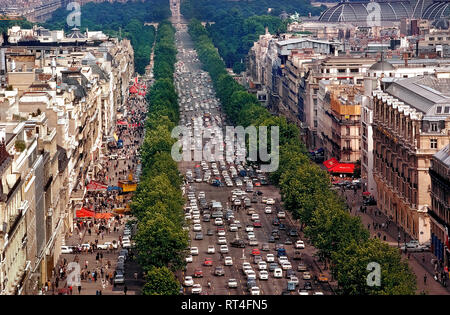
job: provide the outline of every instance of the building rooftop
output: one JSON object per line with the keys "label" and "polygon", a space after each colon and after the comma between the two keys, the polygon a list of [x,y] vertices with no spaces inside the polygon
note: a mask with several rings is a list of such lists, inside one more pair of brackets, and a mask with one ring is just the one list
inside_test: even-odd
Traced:
{"label": "building rooftop", "polygon": [[450,145],[448,145],[444,147],[439,151],[436,154],[432,157],[438,160],[447,167],[450,168]]}

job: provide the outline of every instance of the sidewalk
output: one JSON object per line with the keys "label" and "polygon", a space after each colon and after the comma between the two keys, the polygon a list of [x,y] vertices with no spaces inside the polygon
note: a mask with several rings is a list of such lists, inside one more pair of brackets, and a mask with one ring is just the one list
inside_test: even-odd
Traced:
{"label": "sidewalk", "polygon": [[[361,213],[359,209],[362,204],[362,197],[361,190],[357,190],[356,196],[353,190],[347,190],[343,193],[347,199],[347,203],[351,206],[351,214],[360,217],[362,222],[367,228],[369,223],[370,225],[369,232],[370,230],[371,237],[378,237],[379,233],[382,241],[386,236],[386,241],[389,245],[397,247],[399,246],[398,237],[400,234],[400,246],[404,245],[405,242],[408,242],[412,239],[399,227],[395,223],[391,221],[387,228],[378,228],[374,231],[373,224],[374,222],[380,225],[389,221],[388,217],[385,214],[375,215],[378,210],[376,206],[367,206],[367,213]],[[402,253],[402,257],[407,260],[412,270],[417,275],[417,295],[424,291],[428,294],[439,295],[446,295],[450,294],[450,288],[446,288],[437,281],[433,279],[434,273],[434,266],[431,261],[436,257],[430,252],[417,253],[410,253],[410,260],[407,254]],[[425,285],[424,283],[424,275],[427,274],[427,280]]]}

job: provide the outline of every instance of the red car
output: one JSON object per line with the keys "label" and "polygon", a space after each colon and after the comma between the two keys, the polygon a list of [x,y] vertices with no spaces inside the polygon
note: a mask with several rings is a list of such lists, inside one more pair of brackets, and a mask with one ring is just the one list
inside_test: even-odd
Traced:
{"label": "red car", "polygon": [[203,273],[201,269],[197,268],[198,269],[195,269],[194,273],[194,277],[199,278],[199,277],[203,277]]}
{"label": "red car", "polygon": [[257,220],[253,222],[253,227],[258,228],[262,227],[262,225],[260,221]]}
{"label": "red car", "polygon": [[261,183],[259,182],[255,182],[255,186],[258,187],[262,186],[261,185]]}
{"label": "red car", "polygon": [[252,255],[257,256],[257,255],[261,255],[260,250],[258,249],[253,249],[252,251]]}
{"label": "red car", "polygon": [[204,266],[212,266],[213,264],[213,262],[211,258],[205,258],[204,262]]}

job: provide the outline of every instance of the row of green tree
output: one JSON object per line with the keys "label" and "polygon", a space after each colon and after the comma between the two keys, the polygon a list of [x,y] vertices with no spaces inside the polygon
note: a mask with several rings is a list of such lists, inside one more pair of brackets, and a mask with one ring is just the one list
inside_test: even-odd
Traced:
{"label": "row of green tree", "polygon": [[[151,50],[155,35],[155,30],[153,26],[147,26],[143,24],[146,22],[158,22],[169,17],[170,15],[169,1],[163,0],[150,0],[145,2],[137,1],[122,3],[117,2],[89,3],[82,6],[80,10],[81,15],[80,20],[81,24],[80,28],[83,32],[87,29],[91,31],[101,31],[110,36],[130,39],[134,50],[135,64],[135,68],[136,72],[143,74],[149,61]],[[52,16],[43,26],[52,30],[59,29],[63,29],[68,33],[72,28],[66,20],[69,14],[75,11],[69,11],[63,7],[55,11]]]}
{"label": "row of green tree", "polygon": [[[351,216],[344,202],[331,188],[329,175],[309,160],[305,147],[299,139],[299,130],[296,125],[287,122],[285,118],[272,116],[267,110],[259,105],[256,97],[249,93],[228,74],[224,64],[208,35],[207,31],[198,20],[192,19],[189,25],[189,32],[193,39],[200,59],[211,76],[216,92],[231,123],[245,126],[279,126],[280,133],[279,146],[280,153],[278,170],[270,175],[271,181],[279,187],[285,207],[295,219],[299,219],[309,240],[318,250],[318,256],[331,266],[332,274],[338,281],[339,293],[348,295],[353,294],[363,295],[372,294],[415,294],[416,280],[407,263],[403,261],[397,249],[391,247],[377,239],[370,239],[369,233],[362,224],[359,217]],[[367,268],[370,262],[379,263],[381,282],[380,286],[369,286],[367,280],[370,272]]]}
{"label": "row of green tree", "polygon": [[154,71],[155,81],[146,97],[148,104],[148,113],[145,125],[145,138],[140,149],[142,168],[143,172],[131,205],[132,212],[139,222],[136,237],[136,247],[138,261],[146,273],[146,283],[141,291],[145,295],[172,295],[179,294],[180,285],[173,273],[185,265],[186,248],[188,247],[188,233],[183,229],[184,219],[183,209],[184,201],[181,191],[182,178],[177,168],[177,163],[171,158],[171,149],[175,139],[171,137],[171,131],[178,121],[178,103],[177,96],[173,82],[174,65],[176,58],[176,49],[174,39],[175,30],[170,22],[164,21],[159,24],[155,44]]}

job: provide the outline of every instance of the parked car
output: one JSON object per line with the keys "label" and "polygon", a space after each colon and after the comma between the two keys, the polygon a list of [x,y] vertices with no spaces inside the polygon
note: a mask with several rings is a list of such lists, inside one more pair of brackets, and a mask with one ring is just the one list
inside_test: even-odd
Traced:
{"label": "parked car", "polygon": [[120,284],[124,284],[125,283],[125,279],[123,273],[121,273],[117,272],[115,277],[114,278],[114,285]]}

